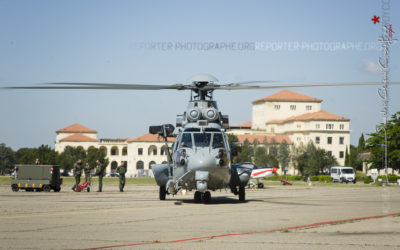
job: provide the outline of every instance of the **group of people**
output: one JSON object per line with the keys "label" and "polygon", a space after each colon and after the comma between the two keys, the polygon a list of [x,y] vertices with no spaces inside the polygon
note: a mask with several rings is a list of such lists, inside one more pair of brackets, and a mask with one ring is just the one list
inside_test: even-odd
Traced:
{"label": "group of people", "polygon": [[[75,183],[73,187],[72,188],[73,191],[75,191],[77,186],[79,185],[81,177],[83,171],[85,175],[85,182],[90,182],[91,180],[90,174],[92,169],[89,164],[89,162],[86,162],[84,168],[82,165],[82,161],[83,160],[79,159],[78,160],[74,165],[73,170],[73,174],[75,178]],[[96,174],[99,178],[99,187],[97,192],[102,192],[103,177],[105,172],[106,166],[103,164],[98,160],[96,160],[95,172]],[[125,163],[126,162],[122,161],[120,166],[117,167],[116,172],[119,173],[119,188],[120,192],[125,192],[123,191],[125,184],[125,178],[126,168]]]}

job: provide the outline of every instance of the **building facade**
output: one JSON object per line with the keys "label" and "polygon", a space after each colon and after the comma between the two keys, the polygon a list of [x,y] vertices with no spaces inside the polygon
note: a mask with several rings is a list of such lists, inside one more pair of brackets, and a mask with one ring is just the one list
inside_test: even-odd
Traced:
{"label": "building facade", "polygon": [[344,165],[345,153],[350,144],[350,119],[330,113],[321,109],[322,100],[292,91],[288,90],[284,90],[279,92],[253,101],[252,114],[252,121],[237,125],[229,132],[238,135],[287,136],[293,145],[298,146],[302,144],[306,145],[311,141],[318,147],[324,149],[336,158],[340,165]]}
{"label": "building facade", "polygon": [[[74,124],[67,127],[56,131],[55,151],[61,153],[64,151],[67,146],[76,147],[81,147],[86,150],[92,147],[97,148],[104,151],[109,161],[106,172],[114,172],[118,165],[124,160],[127,164],[127,171],[126,175],[129,177],[144,176],[152,176],[151,165],[154,164],[159,164],[167,162],[166,150],[165,143],[162,138],[156,135],[148,134],[135,138],[99,139],[97,137],[97,131],[78,124]],[[168,142],[169,148],[174,141],[174,138],[169,138]]]}

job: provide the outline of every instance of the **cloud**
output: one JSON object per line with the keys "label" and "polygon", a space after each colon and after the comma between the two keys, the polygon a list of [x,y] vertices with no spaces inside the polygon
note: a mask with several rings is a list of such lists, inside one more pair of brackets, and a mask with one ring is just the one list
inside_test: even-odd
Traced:
{"label": "cloud", "polygon": [[362,62],[363,66],[362,67],[364,71],[370,73],[374,74],[381,73],[381,69],[379,65],[378,64],[367,59],[363,59]]}

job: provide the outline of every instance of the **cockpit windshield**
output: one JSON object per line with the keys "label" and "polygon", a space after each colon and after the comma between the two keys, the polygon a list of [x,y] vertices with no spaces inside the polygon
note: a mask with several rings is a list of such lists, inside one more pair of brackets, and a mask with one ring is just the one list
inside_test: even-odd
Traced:
{"label": "cockpit windshield", "polygon": [[209,147],[211,140],[211,133],[195,133],[193,134],[194,136],[195,146],[198,147]]}
{"label": "cockpit windshield", "polygon": [[180,147],[183,148],[192,148],[193,145],[192,140],[191,133],[183,133],[181,138]]}
{"label": "cockpit windshield", "polygon": [[214,147],[212,148],[222,148],[224,147],[224,143],[222,134],[220,133],[214,133],[212,146]]}
{"label": "cockpit windshield", "polygon": [[223,133],[205,133],[199,132],[201,133],[195,132],[184,132],[181,137],[180,142],[180,148],[192,148],[193,146],[198,147],[203,147],[201,148],[213,146],[212,147],[213,149],[218,148],[224,148],[225,144],[224,143]]}

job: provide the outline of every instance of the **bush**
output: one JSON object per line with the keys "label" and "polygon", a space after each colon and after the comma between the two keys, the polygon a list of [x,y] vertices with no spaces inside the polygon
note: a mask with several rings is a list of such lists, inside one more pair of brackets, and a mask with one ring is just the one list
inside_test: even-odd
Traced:
{"label": "bush", "polygon": [[[400,179],[400,176],[399,176],[392,174],[388,174],[388,179],[389,183],[397,183],[397,179]],[[381,181],[386,183],[386,175],[381,175],[380,177],[379,175],[377,179],[381,178],[383,180]]]}
{"label": "bush", "polygon": [[366,175],[361,171],[356,171],[356,181],[359,182],[363,182],[366,177]]}
{"label": "bush", "polygon": [[365,176],[363,181],[364,181],[365,184],[368,184],[374,181],[372,179],[371,176]]}
{"label": "bush", "polygon": [[318,176],[312,176],[310,179],[310,181],[318,181],[319,180]]}
{"label": "bush", "polygon": [[290,181],[301,181],[303,179],[302,176],[299,176],[295,175],[297,176],[287,176],[287,180]]}
{"label": "bush", "polygon": [[318,176],[319,183],[320,182],[326,183],[330,183],[332,182],[331,179],[330,175],[322,175]]}
{"label": "bush", "polygon": [[277,181],[278,180],[282,178],[284,178],[278,175],[274,175],[268,178],[263,178],[263,180]]}

